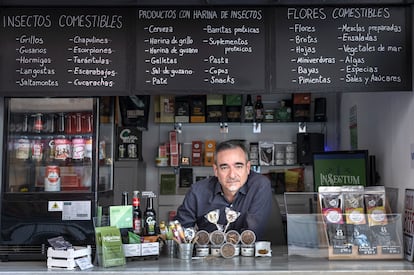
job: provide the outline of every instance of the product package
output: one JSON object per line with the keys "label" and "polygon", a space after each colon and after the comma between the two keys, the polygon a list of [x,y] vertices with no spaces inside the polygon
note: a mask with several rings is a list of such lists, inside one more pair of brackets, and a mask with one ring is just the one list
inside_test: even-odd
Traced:
{"label": "product package", "polygon": [[346,229],[344,224],[343,213],[343,201],[342,194],[340,186],[319,186],[319,198],[323,217],[326,225],[328,237],[329,244],[335,246],[341,247],[347,244],[346,233]]}
{"label": "product package", "polygon": [[259,142],[259,164],[262,166],[270,166],[274,164],[274,159],[273,161],[274,153],[274,145],[272,142],[268,142],[263,141]]}
{"label": "product package", "polygon": [[106,226],[102,227],[95,227],[96,247],[97,255],[99,264],[104,267],[109,267],[116,266],[125,265],[126,262],[121,239],[120,230],[113,226]]}

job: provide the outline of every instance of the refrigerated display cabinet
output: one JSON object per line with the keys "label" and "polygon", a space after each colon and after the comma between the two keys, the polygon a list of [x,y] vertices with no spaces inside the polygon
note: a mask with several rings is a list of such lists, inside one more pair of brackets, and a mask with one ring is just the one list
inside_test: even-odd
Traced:
{"label": "refrigerated display cabinet", "polygon": [[73,245],[94,245],[94,230],[93,221],[98,203],[98,192],[104,196],[113,189],[112,143],[113,139],[113,101],[109,98],[4,98],[4,122],[2,180],[1,191],[0,260],[29,259],[45,259],[49,238],[60,236]]}

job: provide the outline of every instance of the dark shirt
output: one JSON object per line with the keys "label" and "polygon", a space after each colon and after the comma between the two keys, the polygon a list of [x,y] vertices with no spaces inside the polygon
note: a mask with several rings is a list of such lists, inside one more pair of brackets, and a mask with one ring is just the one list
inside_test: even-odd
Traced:
{"label": "dark shirt", "polygon": [[184,199],[182,204],[177,210],[176,219],[181,223],[183,227],[193,227],[197,225],[197,230],[204,230],[211,232],[217,229],[216,225],[209,222],[205,216],[211,211],[216,209],[220,210],[219,220],[218,224],[225,226],[227,223],[225,210],[227,207],[241,213],[235,222],[230,224],[227,231],[232,229],[236,230],[240,233],[244,230],[249,229],[255,232],[258,241],[262,237],[268,220],[271,219],[270,215],[272,204],[272,192],[269,179],[265,176],[251,171],[245,184],[239,190],[233,202],[229,203],[224,197],[221,186],[216,177],[207,178],[193,184]]}

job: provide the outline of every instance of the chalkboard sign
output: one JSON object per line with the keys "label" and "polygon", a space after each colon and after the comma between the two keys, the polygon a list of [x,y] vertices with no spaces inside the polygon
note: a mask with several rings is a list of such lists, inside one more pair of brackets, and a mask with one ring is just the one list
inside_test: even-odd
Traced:
{"label": "chalkboard sign", "polygon": [[130,41],[134,42],[128,29],[135,13],[127,13],[127,9],[53,9],[49,8],[35,9],[15,9],[11,8],[1,10],[1,36],[0,43],[1,51],[0,56],[1,60],[0,71],[1,78],[0,87],[0,93],[16,96],[28,93],[62,95],[102,95],[106,93],[128,94],[128,66]]}
{"label": "chalkboard sign", "polygon": [[329,91],[411,91],[411,47],[410,22],[408,16],[409,9],[403,6],[397,7],[392,6],[380,7],[350,7],[346,6],[336,7],[298,7],[285,7],[276,9],[275,48],[276,53],[275,62],[276,73],[275,84],[276,90]]}
{"label": "chalkboard sign", "polygon": [[207,8],[203,9],[139,9],[137,13],[137,59],[136,86],[138,90],[150,91],[164,93],[170,91],[208,91],[213,90],[218,92],[251,90],[260,91],[265,90],[265,14],[263,9],[216,9]]}

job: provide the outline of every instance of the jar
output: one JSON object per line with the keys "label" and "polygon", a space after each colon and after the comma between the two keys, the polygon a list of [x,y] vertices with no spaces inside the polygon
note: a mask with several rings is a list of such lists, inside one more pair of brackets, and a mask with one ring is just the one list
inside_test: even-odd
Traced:
{"label": "jar", "polygon": [[255,233],[251,230],[244,230],[241,234],[241,241],[243,245],[254,245],[255,241],[256,241],[256,237]]}
{"label": "jar", "polygon": [[243,244],[242,243],[240,251],[241,250],[240,254],[243,256],[249,257],[253,257],[255,254],[255,246],[254,244],[250,245],[245,245]]}
{"label": "jar", "polygon": [[225,241],[225,236],[224,232],[217,230],[216,230],[210,233],[210,243],[213,245],[218,246],[220,247]]}
{"label": "jar", "polygon": [[196,244],[195,246],[196,256],[201,257],[205,257],[209,255],[209,245],[202,245]]}
{"label": "jar", "polygon": [[240,241],[240,234],[235,230],[231,230],[226,233],[226,241],[227,243],[231,243],[235,245],[239,243]]}
{"label": "jar", "polygon": [[220,248],[220,255],[225,258],[230,258],[234,257],[236,253],[236,249],[234,244],[230,243],[224,243]]}

